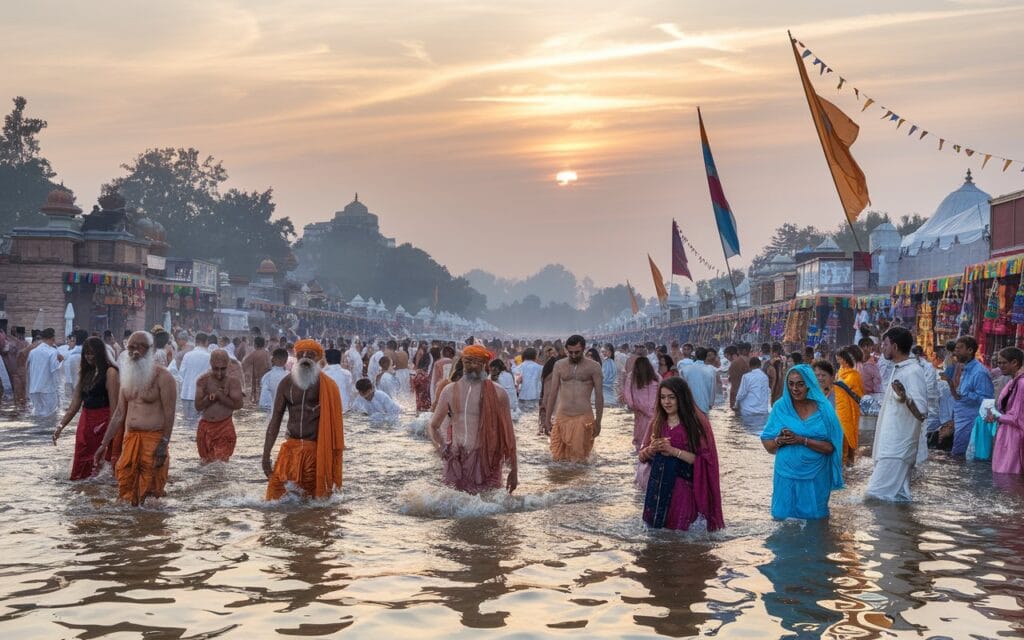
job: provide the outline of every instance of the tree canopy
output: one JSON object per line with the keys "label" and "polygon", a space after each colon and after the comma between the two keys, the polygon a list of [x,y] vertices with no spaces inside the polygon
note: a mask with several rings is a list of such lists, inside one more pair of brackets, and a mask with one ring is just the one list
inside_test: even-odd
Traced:
{"label": "tree canopy", "polygon": [[104,191],[118,191],[130,205],[165,227],[172,254],[176,256],[220,261],[227,271],[245,275],[253,275],[262,260],[269,257],[280,265],[285,262],[289,253],[289,239],[295,235],[293,224],[288,217],[272,219],[276,208],[271,187],[264,191],[220,190],[229,177],[226,168],[211,156],[202,157],[197,149],[169,148],[147,150],[122,167],[127,173],[103,186]]}
{"label": "tree canopy", "polygon": [[27,100],[20,96],[13,99],[14,109],[5,117],[0,137],[0,233],[4,233],[17,226],[41,226],[46,224],[46,217],[39,212],[40,206],[44,203],[49,192],[56,186],[51,180],[55,175],[48,160],[42,156],[38,136],[47,126],[46,120],[26,117],[25,112]]}

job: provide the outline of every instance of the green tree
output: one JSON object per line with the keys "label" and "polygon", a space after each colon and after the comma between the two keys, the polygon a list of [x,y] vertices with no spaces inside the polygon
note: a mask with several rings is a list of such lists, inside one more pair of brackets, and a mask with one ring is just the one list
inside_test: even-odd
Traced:
{"label": "green tree", "polygon": [[792,223],[785,223],[776,229],[767,246],[752,260],[750,270],[757,270],[764,266],[775,256],[779,254],[792,254],[808,245],[817,246],[824,238],[824,234],[812,225],[801,227]]}
{"label": "green tree", "polygon": [[221,188],[228,178],[227,170],[211,156],[201,157],[198,149],[168,148],[147,150],[122,167],[127,173],[103,186],[104,191],[119,191],[129,204],[165,227],[172,253],[178,256],[221,261],[230,272],[252,275],[263,258],[269,257],[279,265],[284,263],[289,252],[289,239],[296,234],[289,218],[272,219],[275,209],[272,189],[248,192],[232,189],[222,194]]}
{"label": "green tree", "polygon": [[904,236],[914,232],[928,220],[916,213],[909,215],[902,215],[899,220],[899,222],[896,226],[898,232]]}
{"label": "green tree", "polygon": [[13,99],[14,109],[5,117],[0,137],[0,234],[16,226],[41,226],[46,224],[46,218],[38,211],[50,191],[56,186],[51,180],[55,175],[48,160],[42,156],[38,136],[47,125],[45,120],[25,117],[26,98],[20,96]]}

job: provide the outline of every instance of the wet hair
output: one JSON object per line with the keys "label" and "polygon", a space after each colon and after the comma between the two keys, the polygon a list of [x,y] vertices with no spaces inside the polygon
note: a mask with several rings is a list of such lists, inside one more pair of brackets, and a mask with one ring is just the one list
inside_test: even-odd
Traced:
{"label": "wet hair", "polygon": [[1006,361],[1015,362],[1020,366],[1024,366],[1024,351],[1016,347],[1006,347],[998,352],[999,357]]}
{"label": "wet hair", "polygon": [[844,349],[855,359],[855,363],[859,363],[863,361],[865,357],[864,353],[859,346],[851,344]]}
{"label": "wet hair", "polygon": [[[680,377],[670,377],[661,382],[658,389],[659,397],[662,389],[666,389],[675,395],[677,403],[677,415],[687,434],[691,447],[697,449],[701,440],[706,438],[703,425],[697,415],[701,412],[695,405],[689,385]],[[656,403],[656,413],[651,428],[652,438],[662,437],[662,430],[668,421],[668,416],[659,399]]]}
{"label": "wet hair", "polygon": [[600,364],[601,360],[600,354],[597,348],[593,347],[587,350],[585,355],[596,362]]}
{"label": "wet hair", "polygon": [[256,349],[264,348],[266,344],[266,340],[261,336],[256,336],[254,340],[254,345]]}
{"label": "wet hair", "polygon": [[[84,387],[94,380],[105,379],[108,369],[112,367],[116,370],[117,366],[109,358],[106,344],[99,337],[87,337],[82,346],[82,357],[79,374],[80,393],[84,393],[88,390]],[[88,352],[94,356],[95,364],[90,364],[85,357]]]}
{"label": "wet hair", "polygon": [[341,363],[341,358],[342,354],[340,350],[334,349],[329,349],[325,351],[325,360],[328,365],[336,365]]}
{"label": "wet hair", "polygon": [[[913,334],[905,327],[898,326],[891,328],[885,332],[883,339],[887,338],[902,354],[909,354],[914,343]],[[974,345],[977,349],[977,344],[975,341]]]}
{"label": "wet hair", "polygon": [[153,334],[154,347],[158,349],[162,349],[168,345],[170,338],[170,334],[165,331],[159,331]]}
{"label": "wet hair", "polygon": [[283,348],[275,348],[271,354],[272,360],[286,362],[288,359],[289,355],[287,350]]}
{"label": "wet hair", "polygon": [[875,344],[873,340],[869,337],[863,337],[858,341],[857,345],[862,349],[866,347],[871,347]]}
{"label": "wet hair", "polygon": [[549,358],[545,363],[542,370],[541,377],[542,382],[548,378],[551,374],[553,370],[555,363],[565,357],[557,355],[556,356]]}
{"label": "wet hair", "polygon": [[818,359],[813,364],[813,368],[819,370],[823,371],[831,377],[835,378],[835,369],[831,363],[826,360]]}
{"label": "wet hair", "polygon": [[371,390],[373,387],[373,383],[367,378],[361,378],[355,382],[355,386],[356,390],[361,393]]}
{"label": "wet hair", "polygon": [[973,353],[976,353],[978,349],[978,342],[971,336],[960,336],[956,341],[956,345],[962,345]]}
{"label": "wet hair", "polygon": [[454,347],[449,345],[445,345],[441,350],[441,355],[445,358],[453,358],[456,353]]}
{"label": "wet hair", "polygon": [[706,347],[697,347],[694,352],[694,356],[695,360],[700,361],[706,361],[709,351]]}
{"label": "wet hair", "polygon": [[497,369],[502,372],[507,371],[507,368],[503,360],[499,358],[496,358],[489,363],[488,368],[491,369]]}
{"label": "wet hair", "polygon": [[649,360],[645,357],[639,357],[636,361],[632,370],[633,386],[638,389],[642,389],[651,383],[657,381],[659,376],[655,371]]}
{"label": "wet hair", "polygon": [[89,335],[85,330],[80,329],[73,331],[73,335],[78,346],[82,346],[87,339],[88,339]]}
{"label": "wet hair", "polygon": [[536,360],[537,356],[537,349],[533,347],[529,347],[524,350],[522,354],[523,360],[532,360],[530,361]]}
{"label": "wet hair", "polygon": [[585,348],[586,344],[586,341],[584,337],[578,334],[574,334],[568,337],[564,344],[566,347],[573,346],[581,346]]}
{"label": "wet hair", "polygon": [[803,364],[804,360],[803,354],[798,351],[794,351],[787,356],[792,360],[795,365]]}
{"label": "wet hair", "polygon": [[662,354],[658,355],[660,364],[664,364],[669,371],[673,369],[675,362],[671,356],[667,354]]}
{"label": "wet hair", "polygon": [[382,372],[386,372],[391,367],[392,363],[391,359],[386,356],[382,356],[378,362],[380,368]]}
{"label": "wet hair", "polygon": [[51,339],[55,338],[55,330],[52,328],[45,328],[41,333],[41,338],[45,340]]}
{"label": "wet hair", "polygon": [[915,344],[911,350],[911,354],[919,357],[924,355],[924,350],[922,346]]}
{"label": "wet hair", "polygon": [[728,358],[729,356],[733,356],[738,354],[738,348],[734,345],[728,345],[724,350],[724,355]]}
{"label": "wet hair", "polygon": [[611,358],[615,355],[615,349],[613,344],[611,343],[604,343],[603,348],[607,350]]}
{"label": "wet hair", "polygon": [[771,351],[772,355],[777,355],[782,356],[784,353],[784,348],[782,344],[778,342],[771,344]]}
{"label": "wet hair", "polygon": [[208,343],[208,335],[202,332],[198,332],[195,337],[195,341],[196,345],[204,344],[203,345]]}
{"label": "wet hair", "polygon": [[386,347],[391,350],[394,351],[398,349],[398,345],[396,341],[394,340],[388,340],[386,344]]}
{"label": "wet hair", "polygon": [[756,357],[751,357],[749,360],[749,365],[751,369],[761,369],[761,363],[760,358]]}

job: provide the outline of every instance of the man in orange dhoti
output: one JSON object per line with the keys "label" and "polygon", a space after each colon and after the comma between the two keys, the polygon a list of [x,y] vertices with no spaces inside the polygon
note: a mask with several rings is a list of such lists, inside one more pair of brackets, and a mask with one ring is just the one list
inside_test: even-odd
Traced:
{"label": "man in orange dhoti", "polygon": [[[314,340],[300,340],[294,346],[298,360],[291,373],[279,383],[267,430],[262,461],[263,471],[268,478],[266,500],[278,500],[291,488],[298,488],[302,494],[316,498],[328,497],[334,490],[341,488],[344,444],[341,397],[337,384],[320,370],[319,362],[324,356],[323,348]],[[276,464],[271,464],[271,453],[286,411],[288,415],[286,440],[280,448]]]}
{"label": "man in orange dhoti", "polygon": [[124,428],[123,445],[115,468],[120,500],[129,501],[135,506],[142,504],[148,496],[162,497],[168,475],[168,448],[174,422],[176,403],[176,382],[166,368],[155,365],[152,334],[139,331],[131,335],[120,363],[120,388],[116,411],[94,456],[94,466],[99,468],[111,441],[120,428]]}
{"label": "man in orange dhoti", "polygon": [[[603,410],[603,376],[600,364],[588,358],[584,358],[585,340],[582,336],[574,335],[566,339],[565,348],[568,357],[557,362],[552,370],[550,391],[545,397],[546,411],[544,429],[550,433],[550,450],[554,461],[585,462],[593,449],[594,440],[600,433]],[[594,396],[593,409],[590,399]]]}
{"label": "man in orange dhoti", "polygon": [[196,384],[195,408],[202,416],[198,425],[196,441],[199,455],[202,462],[227,461],[233,453],[236,442],[236,435],[232,417],[234,411],[241,408],[243,404],[243,396],[241,380],[228,374],[230,359],[226,350],[218,349],[211,354],[209,371],[200,376]]}

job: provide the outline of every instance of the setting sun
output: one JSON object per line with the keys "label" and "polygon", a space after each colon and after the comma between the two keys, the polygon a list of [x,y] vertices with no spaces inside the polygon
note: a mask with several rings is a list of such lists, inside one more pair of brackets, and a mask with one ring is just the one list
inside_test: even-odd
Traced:
{"label": "setting sun", "polygon": [[577,181],[578,177],[576,172],[571,170],[564,170],[566,171],[561,171],[556,174],[556,180],[559,186],[566,186]]}

